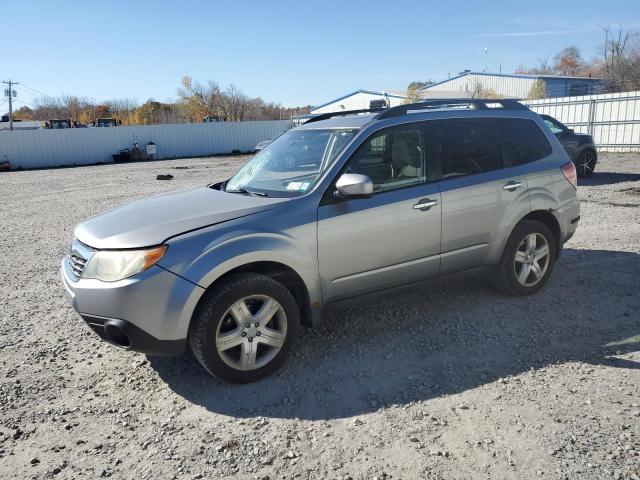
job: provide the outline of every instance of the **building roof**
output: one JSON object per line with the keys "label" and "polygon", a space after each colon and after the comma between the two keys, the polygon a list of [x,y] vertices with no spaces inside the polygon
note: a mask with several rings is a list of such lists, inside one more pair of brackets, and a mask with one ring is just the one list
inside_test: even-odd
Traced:
{"label": "building roof", "polygon": [[499,77],[535,79],[570,79],[592,81],[599,81],[603,80],[599,78],[572,76],[565,76],[546,74],[514,74],[492,73],[482,72],[464,71],[455,76],[442,81],[433,83],[422,88],[421,90],[426,90],[437,85],[440,85],[467,75],[475,75]]}
{"label": "building roof", "polygon": [[380,92],[362,89],[357,90],[320,105],[312,107],[311,110],[315,110],[326,106],[359,93],[363,93],[367,94],[383,96],[385,95],[389,97],[400,98],[405,98],[405,96],[391,93],[387,92]]}

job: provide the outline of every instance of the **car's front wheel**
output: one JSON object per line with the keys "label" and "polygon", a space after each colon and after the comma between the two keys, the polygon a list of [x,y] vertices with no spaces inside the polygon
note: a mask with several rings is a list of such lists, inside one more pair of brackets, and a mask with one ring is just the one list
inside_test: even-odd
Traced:
{"label": "car's front wheel", "polygon": [[513,295],[530,295],[540,290],[547,282],[552,272],[555,261],[557,249],[555,238],[549,228],[543,223],[533,220],[523,220],[515,227],[506,243],[500,263],[496,268],[494,279],[497,287],[506,293]]}
{"label": "car's front wheel", "polygon": [[597,161],[597,157],[594,151],[590,150],[586,150],[581,153],[575,163],[578,176],[586,178],[590,177],[593,175]]}
{"label": "car's front wheel", "polygon": [[253,273],[232,274],[210,289],[200,304],[190,326],[189,339],[192,351],[202,366],[210,373],[224,380],[235,383],[244,383],[258,380],[276,371],[282,364],[298,333],[299,327],[299,309],[293,296],[285,286],[269,277]]}

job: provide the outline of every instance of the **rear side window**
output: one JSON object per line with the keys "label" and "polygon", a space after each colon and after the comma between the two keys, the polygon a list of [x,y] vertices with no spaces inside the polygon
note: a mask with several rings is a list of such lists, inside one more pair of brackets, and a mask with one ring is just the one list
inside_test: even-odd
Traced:
{"label": "rear side window", "polygon": [[502,150],[491,120],[479,119],[461,120],[454,119],[429,122],[437,140],[437,149],[442,165],[442,178],[449,178],[485,172],[502,168],[503,166]]}
{"label": "rear side window", "polygon": [[496,119],[499,126],[503,139],[505,145],[514,164],[526,164],[544,158],[552,153],[552,148],[546,137],[540,128],[533,120],[512,118],[508,119],[504,118]]}

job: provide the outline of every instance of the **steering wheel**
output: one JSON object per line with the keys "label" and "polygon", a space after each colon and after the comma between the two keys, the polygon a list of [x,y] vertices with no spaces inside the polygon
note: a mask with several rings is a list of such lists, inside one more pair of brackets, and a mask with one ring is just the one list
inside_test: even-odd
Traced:
{"label": "steering wheel", "polygon": [[296,165],[297,161],[295,156],[291,154],[288,154],[285,156],[280,160],[278,165],[279,169],[284,170],[289,170],[293,169]]}

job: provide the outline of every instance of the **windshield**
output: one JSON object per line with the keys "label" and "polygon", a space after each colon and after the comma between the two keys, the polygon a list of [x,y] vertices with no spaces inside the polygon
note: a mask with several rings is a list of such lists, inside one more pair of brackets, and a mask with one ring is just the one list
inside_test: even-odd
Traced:
{"label": "windshield", "polygon": [[225,188],[227,192],[240,191],[256,192],[277,197],[302,195],[311,188],[326,168],[330,165],[337,155],[355,135],[358,129],[323,129],[321,130],[291,130],[279,137],[257,154],[228,181]]}

